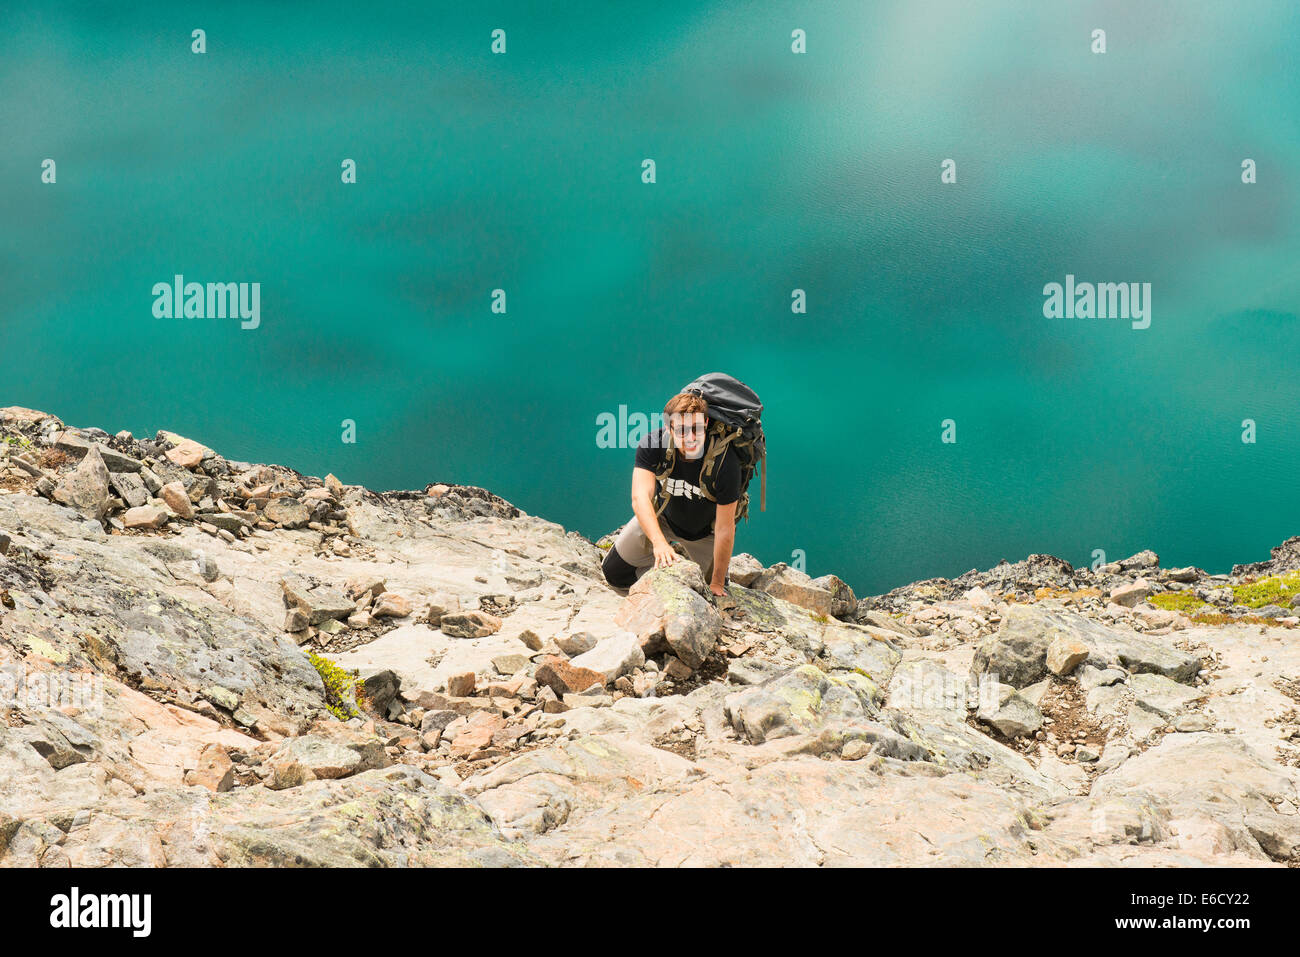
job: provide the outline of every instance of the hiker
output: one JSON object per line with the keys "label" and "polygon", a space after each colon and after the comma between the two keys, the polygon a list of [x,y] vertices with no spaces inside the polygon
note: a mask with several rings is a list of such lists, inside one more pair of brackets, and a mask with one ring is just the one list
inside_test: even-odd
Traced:
{"label": "hiker", "polygon": [[602,565],[606,580],[615,587],[628,588],[649,569],[669,566],[680,558],[669,542],[677,541],[692,561],[699,565],[713,595],[726,596],[737,520],[747,519],[749,499],[747,488],[759,464],[762,468],[761,512],[766,507],[766,442],[761,423],[762,405],[756,393],[739,380],[722,373],[709,373],[688,384],[663,408],[666,427],[650,432],[637,446],[632,487],[633,517],[619,532]]}

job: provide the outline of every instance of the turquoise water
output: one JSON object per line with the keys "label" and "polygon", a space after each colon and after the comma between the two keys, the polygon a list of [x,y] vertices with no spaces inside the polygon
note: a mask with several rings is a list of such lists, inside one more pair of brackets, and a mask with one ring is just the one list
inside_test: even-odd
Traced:
{"label": "turquoise water", "polygon": [[[1047,551],[1079,564],[1153,547],[1165,562],[1223,571],[1300,531],[1296,478],[1300,452],[1300,8],[1289,2],[867,2],[564,5],[562,17],[537,4],[313,4],[308,13],[260,4],[45,5],[4,16],[0,40],[0,402],[46,409],[77,425],[190,434],[236,459],[279,462],[378,488],[418,488],[433,480],[484,485],[525,509],[596,537],[627,520],[632,448],[598,448],[596,417],[624,406],[649,413],[700,372],[731,371],[764,397],[770,449],[768,509],[741,526],[736,544],[769,564],[803,552],[809,573],[837,572],[862,593]],[[1044,319],[1042,287],[1070,273],[1082,281],[1152,283],[1152,326],[1140,331],[1119,319]],[[261,327],[248,331],[231,319],[154,319],[151,287],[179,273],[196,282],[261,282]],[[808,315],[790,313],[791,289],[807,289]],[[1258,184],[1240,183],[1242,158],[1258,162]],[[789,52],[793,28],[807,30],[808,54]],[[190,53],[192,28],[207,30],[208,53]],[[940,184],[940,162],[956,159],[958,183]],[[342,159],[357,160],[357,184],[340,183]],[[490,53],[490,32],[507,30],[507,54]],[[44,158],[57,160],[57,184],[39,182]],[[1089,52],[1095,27],[1107,30],[1107,54]],[[657,184],[641,183],[643,158],[656,159]],[[506,290],[507,314],[490,311],[494,288]],[[1244,418],[1257,421],[1257,443],[1241,442]],[[956,444],[939,441],[947,418],[956,420]],[[340,441],[346,419],[356,421],[356,444]]]}

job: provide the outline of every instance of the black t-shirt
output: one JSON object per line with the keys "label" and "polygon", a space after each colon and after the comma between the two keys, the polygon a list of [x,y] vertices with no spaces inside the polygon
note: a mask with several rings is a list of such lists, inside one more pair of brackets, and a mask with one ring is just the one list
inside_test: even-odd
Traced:
{"label": "black t-shirt", "polygon": [[[740,493],[740,463],[735,453],[727,448],[716,465],[712,484],[717,503],[703,496],[698,485],[704,456],[691,460],[677,448],[673,470],[666,481],[670,498],[663,515],[669,528],[682,539],[695,540],[711,535],[717,504],[725,505],[738,501]],[[656,472],[663,465],[667,441],[666,430],[662,429],[645,436],[638,445],[635,456],[635,466]],[[712,443],[715,438],[711,435],[706,442]]]}

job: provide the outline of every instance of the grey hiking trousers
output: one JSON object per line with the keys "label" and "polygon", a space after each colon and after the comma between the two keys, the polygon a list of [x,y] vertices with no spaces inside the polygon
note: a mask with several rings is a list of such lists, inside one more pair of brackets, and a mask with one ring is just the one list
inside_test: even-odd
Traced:
{"label": "grey hiking trousers", "polygon": [[[603,563],[603,570],[607,581],[615,587],[628,588],[654,565],[653,545],[642,529],[638,520],[634,515],[618,534]],[[692,540],[683,539],[669,528],[661,515],[658,526],[670,544],[675,541],[680,543],[690,559],[700,566],[706,582],[711,582],[713,570],[713,554],[715,538],[712,533],[703,538]]]}

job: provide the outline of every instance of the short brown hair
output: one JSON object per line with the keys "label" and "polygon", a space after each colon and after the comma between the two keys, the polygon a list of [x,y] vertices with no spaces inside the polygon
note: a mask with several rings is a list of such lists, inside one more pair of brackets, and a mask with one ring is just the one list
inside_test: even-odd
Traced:
{"label": "short brown hair", "polygon": [[681,393],[672,397],[664,407],[663,413],[666,418],[674,413],[693,414],[698,412],[707,414],[708,406],[706,401],[703,397],[693,393]]}

